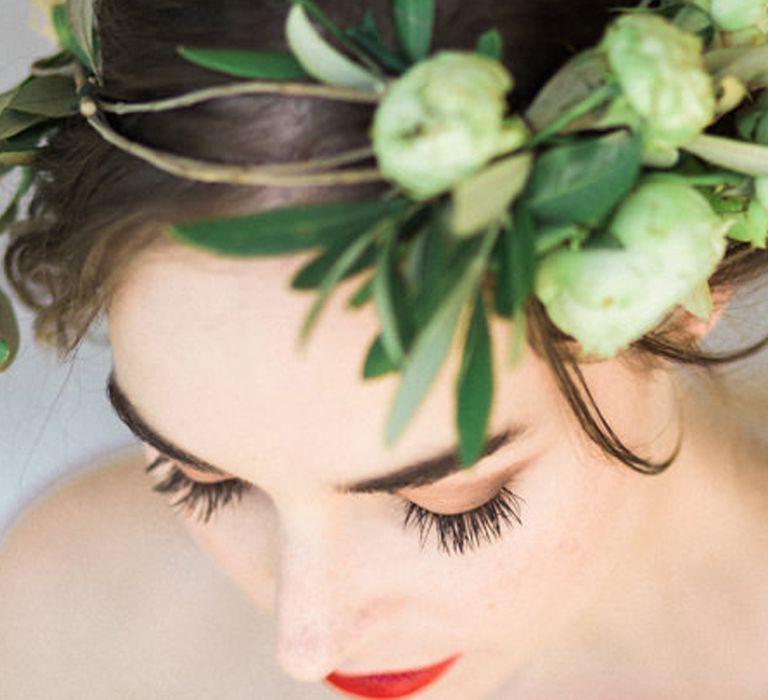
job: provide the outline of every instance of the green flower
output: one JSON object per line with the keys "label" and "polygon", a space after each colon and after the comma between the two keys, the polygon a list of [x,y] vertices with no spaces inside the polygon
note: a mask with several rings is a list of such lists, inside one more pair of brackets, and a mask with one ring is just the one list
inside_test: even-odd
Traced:
{"label": "green flower", "polygon": [[646,145],[652,151],[668,151],[685,145],[701,133],[704,128],[714,120],[716,103],[712,80],[703,62],[701,39],[680,29],[661,17],[644,15],[623,15],[610,26],[601,44],[613,73],[622,88],[623,100],[640,119]]}
{"label": "green flower", "polygon": [[477,171],[496,155],[513,150],[522,144],[527,136],[518,119],[505,124],[504,117],[507,107],[505,96],[513,87],[512,75],[497,61],[471,52],[443,51],[416,65],[390,87],[375,115],[371,136],[380,169],[385,177],[401,185],[413,199],[424,200],[447,190],[468,175]]}
{"label": "green flower", "polygon": [[726,235],[731,224],[719,218],[699,192],[678,180],[656,178],[645,181],[625,201],[610,224],[610,233],[623,247],[606,248],[560,249],[542,259],[536,278],[536,292],[554,323],[579,341],[585,353],[611,357],[655,327],[676,304],[684,302],[714,271],[725,251]]}
{"label": "green flower", "polygon": [[718,27],[725,31],[737,31],[765,25],[768,20],[768,1],[764,0],[694,0],[695,4],[701,7],[709,13]]}

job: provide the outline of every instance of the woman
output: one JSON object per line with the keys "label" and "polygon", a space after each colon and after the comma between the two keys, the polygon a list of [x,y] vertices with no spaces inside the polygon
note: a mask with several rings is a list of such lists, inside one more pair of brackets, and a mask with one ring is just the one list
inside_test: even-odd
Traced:
{"label": "woman", "polygon": [[[707,322],[679,305],[619,356],[571,364],[572,341],[554,327],[538,299],[528,304],[528,341],[514,367],[506,366],[509,321],[495,316],[489,324],[497,376],[482,455],[464,471],[454,426],[454,378],[465,361],[457,346],[400,438],[389,447],[381,438],[400,379],[388,371],[372,381],[360,378],[361,354],[381,330],[376,308],[346,308],[362,281],[356,274],[341,281],[308,345],[299,349],[295,339],[313,299],[290,285],[314,256],[302,253],[264,259],[217,256],[163,235],[166,226],[318,202],[363,199],[382,194],[378,183],[331,189],[209,185],[178,178],[111,143],[81,116],[70,117],[36,164],[41,175],[27,228],[8,250],[8,270],[24,300],[38,308],[38,334],[64,349],[74,347],[103,307],[108,316],[114,363],[108,394],[118,414],[143,442],[144,458],[100,470],[48,499],[16,528],[0,561],[1,651],[11,672],[11,697],[338,697],[398,697],[417,693],[426,699],[765,697],[768,642],[768,467],[763,432],[748,429],[760,406],[741,411],[725,378],[684,368],[709,362],[699,347],[736,291],[766,268],[765,251],[732,240],[710,279],[716,309]],[[176,45],[283,49],[284,3],[103,1],[98,7],[103,86],[113,100],[137,103],[231,81],[177,57]],[[109,124],[134,142],[197,159],[242,163],[287,162],[323,156],[364,143],[371,106],[286,98],[241,96],[170,111],[113,117]],[[472,50],[477,33],[498,26],[517,82],[512,98],[523,107],[571,51],[596,43],[608,22],[610,2],[438,3],[435,45]],[[183,535],[138,481],[145,464],[156,487],[178,506]],[[339,26],[351,26],[362,14],[356,3],[338,2],[326,8]],[[207,562],[214,562],[243,593],[239,599]],[[211,556],[196,559],[190,539]],[[373,4],[384,18],[389,4]]]}

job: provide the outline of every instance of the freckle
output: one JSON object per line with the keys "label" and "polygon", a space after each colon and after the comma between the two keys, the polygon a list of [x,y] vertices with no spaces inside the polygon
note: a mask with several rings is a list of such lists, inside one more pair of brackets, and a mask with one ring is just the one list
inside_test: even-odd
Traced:
{"label": "freckle", "polygon": [[562,540],[558,546],[559,551],[565,554],[571,555],[577,553],[579,549],[579,546],[577,540],[573,538],[568,538],[563,540]]}

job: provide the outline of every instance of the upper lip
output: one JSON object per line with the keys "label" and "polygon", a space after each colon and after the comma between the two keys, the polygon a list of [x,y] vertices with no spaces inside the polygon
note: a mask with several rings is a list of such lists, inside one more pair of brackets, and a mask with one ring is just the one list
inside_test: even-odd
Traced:
{"label": "upper lip", "polygon": [[391,670],[360,672],[354,672],[335,670],[332,672],[340,676],[355,677],[378,676],[400,674],[419,672],[433,667],[443,663],[456,655],[447,656],[438,661],[418,666],[410,666],[403,668]]}

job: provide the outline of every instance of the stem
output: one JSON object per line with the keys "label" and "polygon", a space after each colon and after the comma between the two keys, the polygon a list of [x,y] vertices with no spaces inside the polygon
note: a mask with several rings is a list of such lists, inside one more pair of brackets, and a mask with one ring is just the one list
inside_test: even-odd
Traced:
{"label": "stem", "polygon": [[328,158],[296,163],[249,166],[228,165],[192,159],[153,149],[124,137],[112,129],[100,115],[83,113],[89,123],[108,143],[155,166],[159,169],[181,177],[204,182],[259,186],[319,186],[352,185],[386,180],[376,168],[316,173],[308,172],[330,163],[349,162],[367,153],[367,149],[359,149]]}
{"label": "stem", "polygon": [[125,114],[167,111],[219,98],[255,94],[275,94],[377,104],[381,96],[377,93],[347,88],[308,83],[261,81],[250,81],[204,89],[175,97],[141,103],[127,103],[98,100],[97,105],[103,111],[118,114]]}

